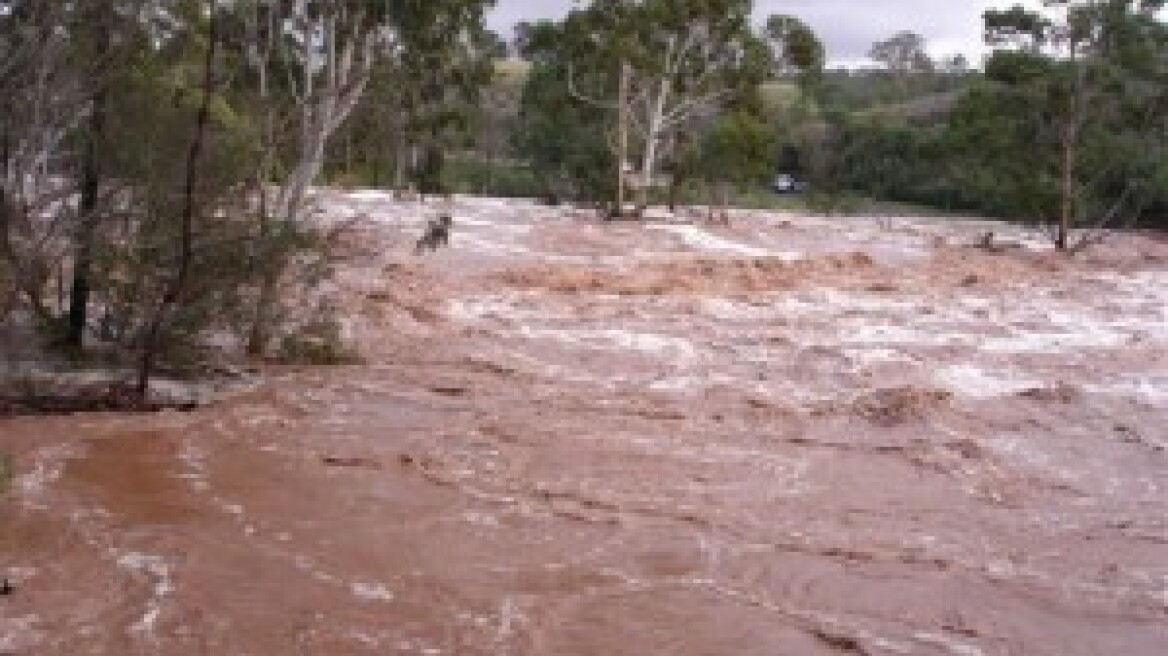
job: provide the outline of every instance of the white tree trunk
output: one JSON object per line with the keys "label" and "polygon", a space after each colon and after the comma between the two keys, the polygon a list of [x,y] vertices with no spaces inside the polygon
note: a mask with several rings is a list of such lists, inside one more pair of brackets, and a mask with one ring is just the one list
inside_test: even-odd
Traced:
{"label": "white tree trunk", "polygon": [[641,205],[647,204],[648,197],[654,183],[658,160],[661,156],[661,142],[666,126],[666,110],[673,81],[668,75],[653,83],[657,91],[648,100],[648,114],[645,132],[645,142],[642,165]]}

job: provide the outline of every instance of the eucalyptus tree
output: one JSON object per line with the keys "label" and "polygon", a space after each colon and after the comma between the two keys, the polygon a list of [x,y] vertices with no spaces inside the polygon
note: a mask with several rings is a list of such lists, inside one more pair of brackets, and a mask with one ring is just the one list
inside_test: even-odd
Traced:
{"label": "eucalyptus tree", "polygon": [[72,19],[72,9],[64,4],[26,1],[10,1],[0,13],[0,201],[0,251],[11,286],[42,319],[53,320],[55,314],[45,296],[45,286],[60,255],[50,251],[56,242],[50,238],[64,231],[64,209],[60,201],[69,193],[54,175],[67,159],[69,140],[86,117],[88,105],[81,77],[76,69],[67,28]]}
{"label": "eucalyptus tree", "polygon": [[805,91],[814,91],[819,84],[826,61],[826,48],[812,28],[802,20],[794,16],[778,14],[770,16],[765,23],[763,35],[771,52],[775,77],[782,79],[794,78],[803,85]]}
{"label": "eucalyptus tree", "polygon": [[400,41],[396,56],[382,62],[376,73],[383,77],[372,111],[396,113],[399,131],[399,149],[419,156],[412,158],[414,181],[423,193],[442,192],[446,151],[460,139],[469,140],[472,126],[481,118],[480,102],[483,90],[494,78],[496,61],[506,53],[501,40],[485,27],[485,14],[495,0],[401,0],[395,9],[394,24]]}
{"label": "eucalyptus tree", "polygon": [[522,92],[517,129],[513,139],[515,149],[530,167],[547,198],[594,201],[615,196],[617,178],[609,173],[616,167],[618,147],[609,104],[585,103],[570,94],[569,75],[599,87],[610,81],[608,69],[580,69],[571,48],[566,23],[541,22],[523,23],[517,27],[516,50],[530,67]]}
{"label": "eucalyptus tree", "polygon": [[1086,242],[1071,243],[1075,227],[1103,227],[1125,216],[1139,215],[1139,205],[1163,183],[1168,105],[1168,30],[1159,13],[1165,5],[1164,0],[1047,0],[1047,13],[1030,12],[1019,7],[985,13],[987,43],[998,48],[987,64],[986,74],[1000,100],[993,109],[1021,128],[1014,147],[1033,161],[1027,174],[1053,201],[1034,209],[1037,220],[1053,223],[1052,239],[1059,250],[1072,250]]}
{"label": "eucalyptus tree", "polygon": [[77,131],[75,179],[78,202],[71,232],[72,245],[70,290],[62,334],[62,347],[76,355],[82,351],[86,332],[90,324],[90,299],[95,283],[92,279],[95,252],[100,246],[102,223],[110,217],[108,205],[117,191],[115,146],[109,135],[110,114],[131,86],[142,83],[136,76],[141,73],[143,61],[157,54],[161,38],[168,29],[163,23],[172,21],[181,9],[180,3],[162,3],[149,0],[95,0],[77,4],[69,35],[71,51],[78,67],[88,115]]}
{"label": "eucalyptus tree", "polygon": [[254,77],[254,102],[259,113],[265,115],[265,147],[278,150],[274,132],[287,128],[293,158],[281,167],[285,174],[276,177],[270,163],[259,172],[264,190],[274,185],[274,197],[265,204],[276,221],[294,222],[302,218],[306,193],[323,169],[327,144],[360,103],[379,56],[392,55],[400,47],[398,33],[392,22],[392,8],[399,5],[382,0],[239,0],[234,7],[244,26],[241,45],[245,54],[244,61]]}
{"label": "eucalyptus tree", "polygon": [[870,48],[868,56],[896,77],[902,77],[916,73],[931,72],[935,66],[927,51],[927,41],[920,35],[911,31],[900,31],[886,39],[877,42]]}
{"label": "eucalyptus tree", "polygon": [[884,82],[888,92],[882,95],[886,102],[900,102],[913,95],[914,90],[927,89],[937,66],[928,53],[928,44],[925,38],[919,34],[908,30],[903,30],[873,44],[868,53],[868,57],[880,66],[880,77]]}
{"label": "eucalyptus tree", "polygon": [[[90,271],[98,228],[105,214],[101,195],[110,193],[103,171],[109,145],[106,140],[107,107],[133,73],[135,61],[151,47],[150,39],[161,3],[148,0],[94,0],[82,4],[23,1],[6,2],[0,14],[0,147],[0,257],[8,261],[28,306],[69,350],[79,350],[89,317]],[[71,268],[68,298],[47,299],[45,287],[51,276],[66,277],[65,268]]]}
{"label": "eucalyptus tree", "polygon": [[717,110],[744,92],[755,87],[769,76],[772,66],[769,48],[750,25],[753,3],[749,0],[595,0],[589,7],[572,12],[565,25],[568,48],[574,63],[568,80],[573,95],[585,103],[616,109],[618,116],[618,160],[623,168],[624,132],[626,125],[640,150],[641,200],[643,204],[663,161],[671,155],[675,134],[694,118]]}
{"label": "eucalyptus tree", "polygon": [[259,245],[252,260],[261,275],[247,349],[255,356],[266,350],[279,303],[278,285],[305,230],[310,208],[307,199],[312,184],[319,178],[324,167],[328,144],[361,102],[379,57],[393,56],[400,47],[400,37],[393,24],[395,3],[382,0],[239,0],[230,7],[239,31],[235,45],[246,74],[244,87],[235,91],[256,118],[257,152],[253,181],[258,201]]}

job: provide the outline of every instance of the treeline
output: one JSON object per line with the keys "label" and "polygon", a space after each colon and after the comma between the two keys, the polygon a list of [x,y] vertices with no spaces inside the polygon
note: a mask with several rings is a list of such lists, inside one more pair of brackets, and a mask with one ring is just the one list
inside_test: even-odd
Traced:
{"label": "treeline", "polygon": [[[750,1],[621,3],[597,0],[560,22],[521,26],[516,49],[532,67],[523,95],[515,140],[517,151],[533,167],[547,196],[616,196],[615,160],[628,162],[650,188],[658,171],[668,172],[669,200],[688,184],[701,180],[709,190],[765,185],[776,172],[792,173],[809,179],[812,198],[840,205],[850,196],[915,203],[947,210],[969,211],[1050,226],[1053,241],[1067,250],[1094,238],[1095,230],[1135,225],[1168,227],[1168,34],[1161,0],[1062,0],[1040,14],[1019,8],[985,13],[984,36],[993,50],[983,70],[973,70],[961,55],[934,62],[922,37],[903,31],[873,45],[869,56],[877,67],[860,71],[824,71],[824,51],[814,33],[794,16],[773,16],[759,30],[750,26]],[[632,70],[622,95],[622,70]]]}
{"label": "treeline", "polygon": [[[1067,249],[1094,237],[1094,231],[1140,224],[1168,228],[1168,29],[1159,13],[1165,3],[1110,0],[1105,2],[1061,3],[1062,13],[1053,18],[1016,9],[985,14],[987,41],[996,48],[980,74],[969,77],[964,89],[934,105],[907,103],[889,110],[837,115],[828,124],[837,155],[828,183],[872,196],[1049,225],[1056,243]],[[1073,228],[1087,229],[1077,240],[1069,233]]]}

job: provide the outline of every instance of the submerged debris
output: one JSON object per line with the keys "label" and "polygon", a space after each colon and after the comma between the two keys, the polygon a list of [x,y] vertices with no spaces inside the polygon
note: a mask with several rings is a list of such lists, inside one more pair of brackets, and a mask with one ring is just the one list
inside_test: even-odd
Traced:
{"label": "submerged debris", "polygon": [[380,463],[376,460],[371,458],[361,457],[322,456],[321,460],[324,464],[332,467],[353,468],[380,469]]}

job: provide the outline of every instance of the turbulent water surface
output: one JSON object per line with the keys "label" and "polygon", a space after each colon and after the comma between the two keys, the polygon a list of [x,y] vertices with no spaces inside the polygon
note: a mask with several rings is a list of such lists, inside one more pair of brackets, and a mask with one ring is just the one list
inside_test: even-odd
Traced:
{"label": "turbulent water surface", "polygon": [[[1,504],[0,571],[16,589],[0,600],[0,654],[377,654],[718,655],[740,654],[1161,655],[1168,637],[1168,243],[1126,235],[1075,261],[1057,257],[1023,232],[975,222],[820,218],[740,212],[729,227],[680,222],[604,225],[581,213],[508,201],[459,199],[451,248],[426,258],[412,256],[412,243],[432,208],[397,202],[377,193],[327,194],[326,217],[356,221],[351,254],[332,283],[346,331],[366,357],[358,367],[272,369],[262,385],[193,414],[24,418],[0,422],[0,449],[14,454],[18,476]],[[987,229],[1024,246],[997,255],[968,247]]]}

